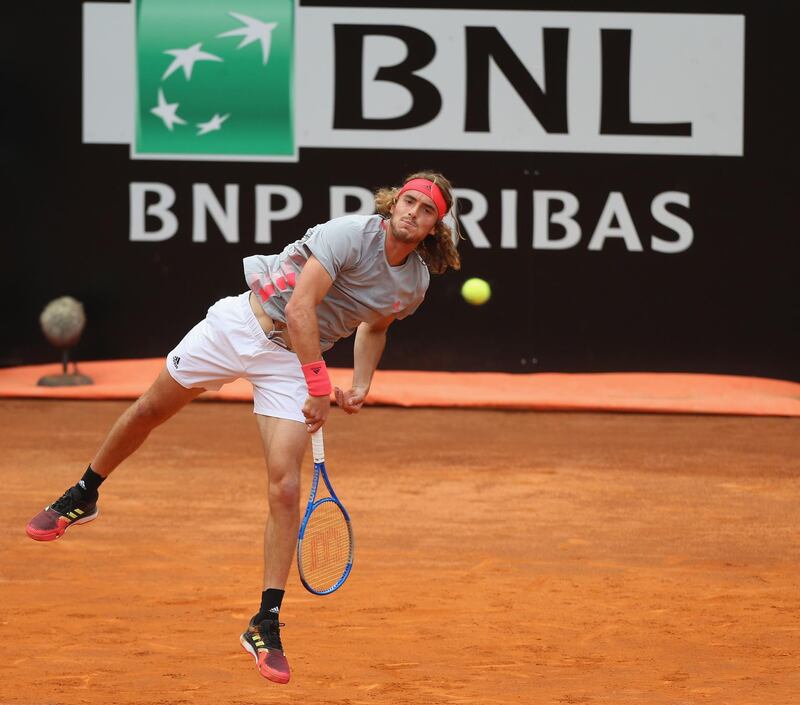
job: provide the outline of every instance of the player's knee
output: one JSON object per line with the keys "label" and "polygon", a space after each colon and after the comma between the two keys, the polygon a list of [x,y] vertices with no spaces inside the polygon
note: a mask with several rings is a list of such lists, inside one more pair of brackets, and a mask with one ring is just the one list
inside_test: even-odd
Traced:
{"label": "player's knee", "polygon": [[137,400],[131,408],[130,412],[135,422],[139,425],[150,427],[155,427],[164,421],[167,417],[160,405],[146,395]]}
{"label": "player's knee", "polygon": [[270,481],[269,488],[269,501],[271,509],[283,509],[296,510],[300,497],[300,492],[299,473],[289,472],[278,475],[278,479]]}

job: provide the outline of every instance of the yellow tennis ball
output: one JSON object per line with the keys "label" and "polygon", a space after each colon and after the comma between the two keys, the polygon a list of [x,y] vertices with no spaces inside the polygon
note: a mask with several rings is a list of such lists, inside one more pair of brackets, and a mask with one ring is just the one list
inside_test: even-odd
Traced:
{"label": "yellow tennis ball", "polygon": [[461,294],[465,301],[475,306],[484,304],[491,298],[491,290],[489,284],[484,280],[480,278],[470,278],[463,283],[461,290]]}

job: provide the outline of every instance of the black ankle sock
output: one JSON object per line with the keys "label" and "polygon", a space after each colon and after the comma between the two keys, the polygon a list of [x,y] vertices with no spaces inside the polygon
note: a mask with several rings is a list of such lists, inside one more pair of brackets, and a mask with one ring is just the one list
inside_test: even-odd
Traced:
{"label": "black ankle sock", "polygon": [[92,469],[90,465],[79,482],[77,483],[77,487],[82,491],[85,496],[90,496],[97,495],[99,487],[106,478],[98,474]]}
{"label": "black ankle sock", "polygon": [[262,592],[261,603],[257,621],[262,621],[263,619],[272,618],[277,619],[280,608],[285,591],[273,588],[268,588]]}

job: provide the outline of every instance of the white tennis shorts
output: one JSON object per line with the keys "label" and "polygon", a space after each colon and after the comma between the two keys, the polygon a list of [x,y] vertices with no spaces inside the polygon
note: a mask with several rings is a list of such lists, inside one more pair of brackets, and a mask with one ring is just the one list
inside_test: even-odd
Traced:
{"label": "white tennis shorts", "polygon": [[182,386],[217,391],[225,384],[244,377],[253,385],[254,413],[305,423],[302,409],[308,394],[307,386],[296,354],[279,346],[268,339],[251,310],[248,291],[240,295],[221,299],[208,309],[206,318],[195,326],[167,356],[166,365],[172,377]]}

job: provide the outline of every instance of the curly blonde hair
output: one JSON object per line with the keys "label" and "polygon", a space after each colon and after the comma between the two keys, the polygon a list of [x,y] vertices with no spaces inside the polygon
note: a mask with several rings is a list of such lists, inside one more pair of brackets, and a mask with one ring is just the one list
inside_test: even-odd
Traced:
{"label": "curly blonde hair", "polygon": [[[455,270],[460,269],[460,257],[456,248],[458,240],[462,239],[458,226],[458,221],[454,219],[455,225],[455,231],[442,220],[437,221],[433,235],[427,237],[417,246],[416,250],[426,264],[430,271],[436,274],[444,273],[449,267]],[[407,176],[403,183],[418,178],[429,180],[438,186],[443,194],[448,212],[452,209],[455,201],[450,183],[441,173],[433,171],[420,171]],[[396,202],[400,187],[386,187],[375,191],[375,204],[376,212],[386,218],[390,217],[392,207]]]}

